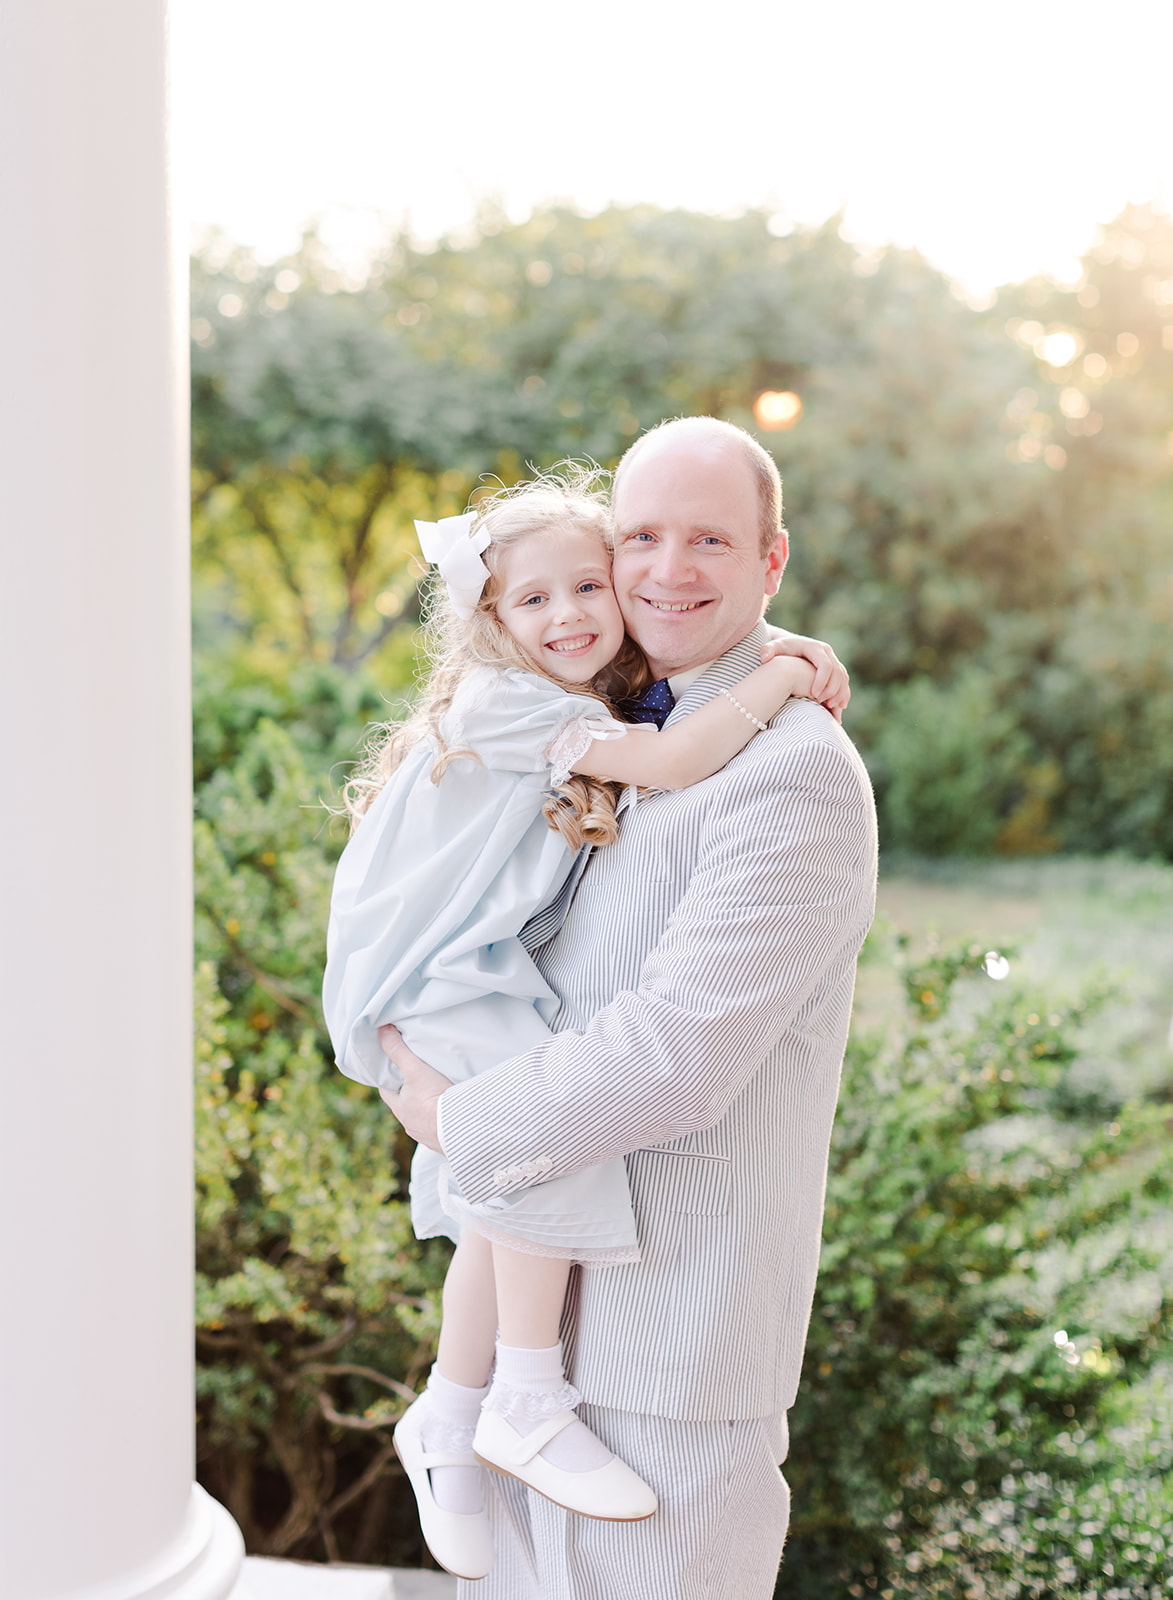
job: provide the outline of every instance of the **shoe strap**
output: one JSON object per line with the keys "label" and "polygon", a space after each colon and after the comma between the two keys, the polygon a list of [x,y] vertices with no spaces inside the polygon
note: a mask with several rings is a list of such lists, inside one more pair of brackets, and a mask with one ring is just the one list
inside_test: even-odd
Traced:
{"label": "shoe strap", "polygon": [[530,1462],[555,1437],[566,1428],[579,1420],[573,1411],[564,1410],[545,1420],[530,1432],[519,1437],[516,1447],[510,1451],[517,1463],[524,1464]]}

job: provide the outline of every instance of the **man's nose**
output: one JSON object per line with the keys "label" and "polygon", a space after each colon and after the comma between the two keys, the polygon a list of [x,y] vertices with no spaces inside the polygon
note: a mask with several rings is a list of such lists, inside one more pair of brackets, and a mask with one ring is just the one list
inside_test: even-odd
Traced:
{"label": "man's nose", "polygon": [[665,587],[685,586],[693,582],[696,576],[696,568],[691,549],[687,546],[678,546],[667,540],[657,546],[652,560],[649,565],[649,575],[658,583]]}

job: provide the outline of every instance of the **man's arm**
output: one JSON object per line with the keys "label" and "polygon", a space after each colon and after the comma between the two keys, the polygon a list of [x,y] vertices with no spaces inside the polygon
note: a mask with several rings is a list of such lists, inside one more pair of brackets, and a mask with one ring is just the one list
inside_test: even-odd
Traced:
{"label": "man's arm", "polygon": [[548,1043],[446,1091],[442,1104],[443,1146],[463,1195],[473,1203],[708,1127],[720,1120],[782,1033],[845,952],[855,955],[872,916],[875,879],[874,811],[866,778],[847,747],[836,740],[814,740],[746,765],[741,790],[712,822],[703,857],[660,941],[647,956],[636,988],[619,993],[581,1033],[558,1033]]}

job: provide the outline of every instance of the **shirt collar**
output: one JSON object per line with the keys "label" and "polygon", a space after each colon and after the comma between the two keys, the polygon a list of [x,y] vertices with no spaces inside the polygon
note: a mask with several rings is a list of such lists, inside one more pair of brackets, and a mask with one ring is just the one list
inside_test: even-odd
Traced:
{"label": "shirt collar", "polygon": [[[681,705],[681,698],[689,693],[705,674],[714,668],[714,692],[717,679],[724,677],[731,688],[747,673],[760,663],[760,649],[765,636],[764,626],[759,622],[742,641],[723,656],[682,671],[669,677],[668,684],[677,702],[665,726],[672,725],[686,714]],[[616,808],[617,816],[639,799],[637,787],[630,784],[624,791]],[[697,704],[690,706],[690,710],[698,709],[703,700],[698,697],[703,691],[697,690]]]}
{"label": "shirt collar", "polygon": [[687,689],[706,672],[713,662],[708,661],[677,673],[668,678],[668,685],[675,699],[679,700]]}
{"label": "shirt collar", "polygon": [[680,684],[683,692],[679,695],[665,727],[674,725],[683,715],[696,710],[723,686],[731,689],[748,673],[760,664],[760,653],[766,634],[764,625],[758,623],[745,638],[722,656],[709,663],[683,671],[670,680],[670,687]]}

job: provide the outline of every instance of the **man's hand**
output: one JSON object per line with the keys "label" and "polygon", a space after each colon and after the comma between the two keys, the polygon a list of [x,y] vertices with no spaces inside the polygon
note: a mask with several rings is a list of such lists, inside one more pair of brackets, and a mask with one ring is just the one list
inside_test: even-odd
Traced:
{"label": "man's hand", "polygon": [[851,694],[848,673],[830,646],[821,641],[774,629],[761,651],[763,663],[777,656],[797,656],[809,662],[815,668],[815,675],[809,697],[825,706],[840,723]]}
{"label": "man's hand", "polygon": [[389,1024],[378,1028],[380,1046],[401,1072],[404,1087],[396,1093],[380,1089],[380,1096],[412,1138],[438,1153],[443,1153],[438,1136],[437,1109],[440,1096],[452,1086],[451,1082],[410,1050],[396,1027]]}

